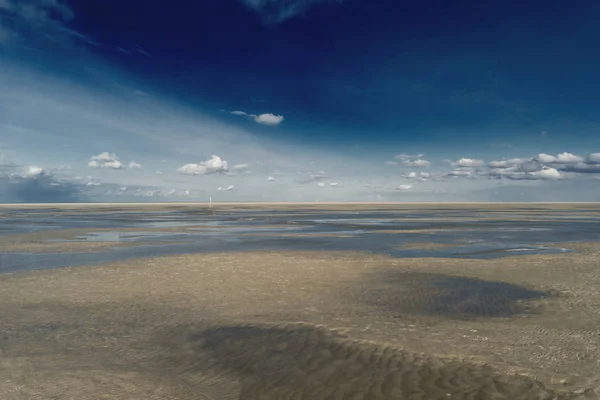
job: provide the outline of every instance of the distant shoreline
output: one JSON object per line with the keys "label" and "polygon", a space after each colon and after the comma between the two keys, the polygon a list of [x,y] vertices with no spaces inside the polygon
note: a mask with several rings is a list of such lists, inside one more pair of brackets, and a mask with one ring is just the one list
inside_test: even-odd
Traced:
{"label": "distant shoreline", "polygon": [[[441,202],[337,202],[218,202],[212,201],[212,207],[219,206],[304,206],[329,206],[333,205],[340,206],[362,206],[366,205],[371,206],[409,206],[448,205],[453,206],[476,205],[494,206],[513,205],[600,205],[600,202]],[[146,207],[169,206],[173,207],[190,206],[209,206],[209,202],[117,202],[95,203],[85,203],[0,203],[0,208],[26,207],[27,208],[53,208],[108,207]]]}

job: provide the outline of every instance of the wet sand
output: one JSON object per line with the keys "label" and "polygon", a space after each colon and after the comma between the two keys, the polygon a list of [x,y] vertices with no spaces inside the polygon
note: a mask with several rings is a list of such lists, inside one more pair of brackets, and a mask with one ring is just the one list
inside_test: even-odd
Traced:
{"label": "wet sand", "polygon": [[578,390],[577,398],[599,398],[597,393],[581,393],[585,388],[600,389],[600,244],[591,243],[570,244],[578,253],[505,257],[490,260],[417,258],[410,259],[351,252],[261,252],[177,255],[41,271],[0,274],[0,399],[242,399],[535,399],[568,398]]}

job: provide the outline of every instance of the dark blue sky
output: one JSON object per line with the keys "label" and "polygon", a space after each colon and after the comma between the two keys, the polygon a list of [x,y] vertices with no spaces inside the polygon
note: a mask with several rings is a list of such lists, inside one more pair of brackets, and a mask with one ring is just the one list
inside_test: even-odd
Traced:
{"label": "dark blue sky", "polygon": [[537,200],[600,199],[600,8],[600,2],[447,1],[409,2],[381,0],[0,0],[0,187],[28,189],[12,193],[42,193],[39,198],[149,198],[269,200],[438,200],[533,199]]}
{"label": "dark blue sky", "polygon": [[[70,26],[105,45],[95,49],[161,88],[165,95],[203,105],[206,110],[237,109],[260,113],[267,109],[296,122],[285,131],[296,138],[338,141],[341,136],[352,142],[362,142],[366,133],[374,145],[406,141],[449,140],[448,135],[494,142],[497,136],[536,136],[543,130],[588,140],[590,136],[589,126],[597,124],[600,99],[598,7],[591,2],[575,2],[457,1],[401,2],[389,0],[355,0],[320,2],[294,17],[278,23],[274,22],[275,12],[253,10],[237,0],[202,1],[194,0],[156,1],[82,0],[71,4],[77,17]],[[151,57],[135,52],[130,55],[113,48],[144,49]]]}

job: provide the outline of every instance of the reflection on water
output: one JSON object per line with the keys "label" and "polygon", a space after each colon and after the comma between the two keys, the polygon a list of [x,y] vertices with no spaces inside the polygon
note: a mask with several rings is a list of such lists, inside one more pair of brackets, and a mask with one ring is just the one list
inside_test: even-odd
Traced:
{"label": "reflection on water", "polygon": [[[442,208],[426,210],[401,209],[397,210],[334,211],[305,208],[281,210],[259,210],[245,209],[231,210],[187,209],[168,211],[117,212],[113,209],[89,212],[72,212],[56,209],[26,209],[5,211],[0,222],[0,238],[10,234],[20,234],[34,232],[48,232],[46,242],[61,242],[65,241],[131,243],[139,242],[141,246],[113,249],[105,252],[57,254],[0,254],[0,271],[59,267],[140,257],[197,252],[222,252],[260,250],[346,250],[388,254],[395,257],[438,257],[486,259],[511,255],[567,252],[568,245],[554,245],[558,243],[600,240],[600,219],[587,215],[583,217],[576,212],[566,213],[562,210],[544,210],[544,214],[535,212],[535,208],[499,213],[492,210]],[[415,243],[451,244],[444,249],[426,250],[402,249],[403,245]],[[53,238],[49,230],[62,230],[74,228],[90,230],[85,233],[66,238]]]}

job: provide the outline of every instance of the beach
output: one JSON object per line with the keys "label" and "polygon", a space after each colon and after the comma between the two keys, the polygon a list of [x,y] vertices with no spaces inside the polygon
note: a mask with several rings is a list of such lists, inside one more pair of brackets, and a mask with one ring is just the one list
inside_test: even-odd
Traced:
{"label": "beach", "polygon": [[[582,398],[596,398],[600,382],[600,296],[599,243],[562,243],[571,253],[515,255],[487,259],[428,257],[395,257],[385,254],[344,251],[256,251],[178,254],[42,270],[23,271],[0,274],[2,329],[0,340],[0,397],[4,399],[204,399],[335,398],[335,389],[351,398],[395,399],[412,398],[477,398],[551,398],[575,393]],[[427,251],[428,243],[420,241],[420,245]]]}

